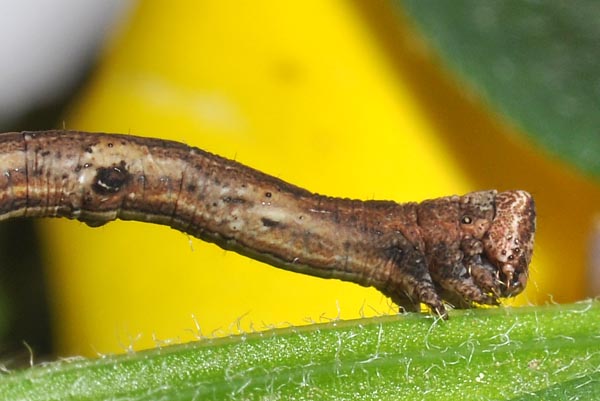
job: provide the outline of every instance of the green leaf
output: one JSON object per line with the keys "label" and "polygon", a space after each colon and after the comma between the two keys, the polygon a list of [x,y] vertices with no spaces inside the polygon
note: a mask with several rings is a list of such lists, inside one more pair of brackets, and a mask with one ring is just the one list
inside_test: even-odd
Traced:
{"label": "green leaf", "polygon": [[560,1],[505,0],[501,1],[459,0],[447,1],[425,0],[403,0],[401,4],[440,55],[442,60],[490,104],[519,126],[538,143],[556,155],[595,175],[600,176],[600,2],[594,0]]}
{"label": "green leaf", "polygon": [[335,322],[296,328],[282,329],[168,347],[126,355],[108,356],[95,360],[80,359],[53,363],[0,375],[0,392],[3,400],[183,400],[199,399],[340,400],[394,400],[567,399],[600,399],[600,301],[576,304],[535,307],[487,309],[452,312],[449,322],[418,314]]}

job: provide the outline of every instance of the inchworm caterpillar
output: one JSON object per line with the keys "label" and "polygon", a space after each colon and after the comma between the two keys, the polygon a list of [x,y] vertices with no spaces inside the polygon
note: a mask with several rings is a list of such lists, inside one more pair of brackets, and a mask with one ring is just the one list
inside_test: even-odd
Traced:
{"label": "inchworm caterpillar", "polygon": [[416,310],[422,302],[442,317],[447,315],[443,299],[457,307],[469,307],[475,304],[497,304],[499,297],[513,296],[523,290],[527,281],[535,230],[535,210],[533,198],[525,191],[484,191],[414,203],[398,203],[390,201],[363,201],[328,197],[312,193],[238,163],[177,142],[126,135],[62,131],[0,133],[0,220],[16,217],[65,217],[82,221],[91,226],[99,226],[116,219],[135,220],[165,225],[280,268],[326,278],[335,278],[377,288],[405,309]]}

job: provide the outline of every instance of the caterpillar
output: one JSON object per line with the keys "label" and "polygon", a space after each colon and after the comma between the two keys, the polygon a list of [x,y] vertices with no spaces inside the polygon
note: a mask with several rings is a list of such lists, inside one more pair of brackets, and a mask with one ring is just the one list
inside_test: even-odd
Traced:
{"label": "caterpillar", "polygon": [[409,203],[373,200],[365,201],[325,196],[313,193],[236,162],[178,142],[120,134],[91,133],[76,131],[41,131],[0,133],[0,220],[18,217],[63,217],[79,220],[95,228],[116,219],[133,220],[164,225],[279,268],[320,277],[340,279],[376,288],[405,310],[419,310],[422,302],[441,317],[447,317],[446,302],[460,309],[482,304],[497,305],[501,297],[515,296],[525,288],[533,249],[535,229],[535,205],[531,194],[521,190],[501,192],[490,190]]}

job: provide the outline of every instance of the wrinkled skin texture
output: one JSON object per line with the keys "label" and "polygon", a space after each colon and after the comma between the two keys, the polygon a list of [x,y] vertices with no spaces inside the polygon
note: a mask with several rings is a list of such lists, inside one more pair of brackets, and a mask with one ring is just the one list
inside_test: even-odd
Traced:
{"label": "wrinkled skin texture", "polygon": [[42,131],[0,134],[0,220],[16,217],[65,217],[79,220],[96,227],[118,218],[167,225],[196,237],[280,268],[326,278],[335,278],[377,288],[406,310],[416,310],[422,302],[440,316],[447,317],[444,301],[460,308],[481,304],[497,305],[498,298],[517,295],[526,285],[535,232],[535,207],[532,197],[524,191],[497,192],[493,190],[404,204],[388,201],[364,201],[327,197],[313,193],[235,162],[177,142],[117,134],[104,134],[69,131]]}

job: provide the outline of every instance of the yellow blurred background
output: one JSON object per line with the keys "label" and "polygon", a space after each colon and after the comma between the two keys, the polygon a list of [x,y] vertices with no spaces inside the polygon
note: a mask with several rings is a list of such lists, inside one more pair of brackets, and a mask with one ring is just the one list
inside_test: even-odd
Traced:
{"label": "yellow blurred background", "polygon": [[[241,162],[315,192],[354,198],[411,201],[484,189],[526,189],[534,195],[538,208],[538,236],[530,283],[525,293],[507,305],[574,301],[585,297],[584,272],[587,240],[600,197],[598,187],[530,143],[507,121],[495,114],[443,69],[405,17],[385,3],[307,0],[302,2],[162,1],[143,1],[108,46],[94,77],[64,120],[67,129],[128,133],[174,139]],[[338,318],[348,319],[396,312],[396,308],[375,290],[335,280],[323,280],[279,270],[207,244],[166,227],[118,221],[93,230],[76,221],[45,220],[43,227],[58,353],[62,355],[116,353],[200,338]]]}

